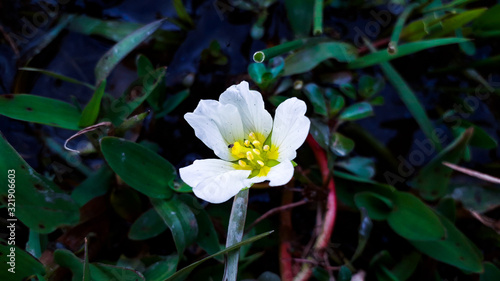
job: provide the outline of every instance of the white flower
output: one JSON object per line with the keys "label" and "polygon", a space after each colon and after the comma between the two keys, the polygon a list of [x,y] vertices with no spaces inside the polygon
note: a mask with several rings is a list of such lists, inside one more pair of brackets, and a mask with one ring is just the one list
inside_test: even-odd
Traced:
{"label": "white flower", "polygon": [[244,81],[237,85],[230,86],[220,97],[219,101],[211,100],[201,100],[194,112],[185,114],[185,118],[195,131],[195,135],[207,145],[220,159],[197,160],[191,165],[180,169],[180,175],[183,181],[192,187],[195,195],[203,200],[213,203],[221,203],[226,201],[243,189],[248,188],[254,183],[262,182],[268,180],[270,186],[278,186],[286,184],[292,178],[294,170],[292,161],[296,156],[296,151],[304,142],[309,131],[310,121],[305,115],[307,107],[304,102],[296,98],[290,98],[280,104],[276,110],[274,122],[269,112],[265,110],[262,96],[258,91],[249,90],[248,82]]}

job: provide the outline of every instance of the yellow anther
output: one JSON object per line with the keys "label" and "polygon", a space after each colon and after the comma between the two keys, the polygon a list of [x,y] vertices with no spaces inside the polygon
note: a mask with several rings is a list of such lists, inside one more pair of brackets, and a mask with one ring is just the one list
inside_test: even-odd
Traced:
{"label": "yellow anther", "polygon": [[250,144],[249,140],[245,140],[244,142],[245,146],[248,146],[246,147],[250,146]]}
{"label": "yellow anther", "polygon": [[257,140],[256,140],[251,143],[255,146],[259,146],[262,144]]}
{"label": "yellow anther", "polygon": [[270,148],[269,145],[264,145],[263,150],[265,151],[269,151]]}
{"label": "yellow anther", "polygon": [[257,139],[256,138],[255,134],[252,132],[249,133],[249,138],[253,140]]}
{"label": "yellow anther", "polygon": [[239,160],[238,163],[240,166],[244,168],[244,166],[245,168],[247,164],[242,160]]}
{"label": "yellow anther", "polygon": [[247,151],[246,156],[246,158],[250,161],[252,161],[254,158],[253,154],[249,151]]}
{"label": "yellow anther", "polygon": [[257,163],[262,167],[265,165],[263,161],[259,160],[257,160]]}
{"label": "yellow anther", "polygon": [[256,155],[260,155],[260,151],[257,149],[253,149],[253,151]]}

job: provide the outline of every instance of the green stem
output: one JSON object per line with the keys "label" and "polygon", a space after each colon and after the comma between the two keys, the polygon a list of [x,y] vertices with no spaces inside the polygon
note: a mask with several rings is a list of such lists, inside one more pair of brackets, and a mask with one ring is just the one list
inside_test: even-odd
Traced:
{"label": "green stem", "polygon": [[401,32],[402,32],[404,25],[404,24],[409,16],[413,10],[419,6],[419,4],[415,3],[413,3],[406,7],[406,8],[401,14],[398,19],[396,23],[389,43],[388,48],[389,53],[394,53],[397,51],[397,47]]}
{"label": "green stem", "polygon": [[[249,189],[241,190],[234,198],[233,204],[231,212],[229,221],[227,239],[226,244],[226,248],[238,243],[241,242],[243,235],[246,217],[248,201]],[[233,251],[228,253],[228,255],[225,267],[224,277],[223,281],[236,281],[238,270],[239,253],[239,249]]]}
{"label": "green stem", "polygon": [[314,11],[313,34],[316,35],[321,35],[323,32],[323,0],[315,0],[314,7]]}
{"label": "green stem", "polygon": [[263,50],[255,52],[253,56],[254,61],[258,63],[261,63],[274,57],[288,52],[296,49],[303,46],[306,41],[307,40],[298,39],[300,40],[296,40],[284,43],[277,46],[273,47]]}

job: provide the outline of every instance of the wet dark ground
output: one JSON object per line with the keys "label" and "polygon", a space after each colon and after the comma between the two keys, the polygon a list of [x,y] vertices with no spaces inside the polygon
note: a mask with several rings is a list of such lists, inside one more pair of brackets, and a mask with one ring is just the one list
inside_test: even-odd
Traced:
{"label": "wet dark ground", "polygon": [[[139,137],[158,143],[161,147],[160,154],[178,167],[183,167],[196,158],[212,157],[212,152],[196,139],[192,130],[183,119],[183,114],[194,109],[200,99],[217,98],[228,86],[243,80],[248,80],[247,67],[254,52],[293,38],[282,5],[272,5],[266,27],[266,32],[262,40],[253,40],[250,36],[250,28],[256,18],[255,13],[237,10],[222,12],[215,6],[213,1],[184,1],[195,22],[195,29],[185,32],[169,22],[162,29],[179,31],[185,37],[174,48],[160,51],[151,49],[148,45],[142,45],[124,60],[112,73],[108,80],[107,92],[118,97],[136,77],[134,60],[137,54],[143,53],[157,66],[167,66],[167,94],[173,94],[182,89],[185,76],[195,74],[190,96],[170,114],[162,119],[147,118]],[[35,35],[18,45],[19,54],[4,40],[0,39],[0,94],[15,93],[29,93],[58,99],[68,102],[76,101],[83,107],[93,94],[89,89],[35,73],[18,71],[19,67],[28,66],[51,70],[91,84],[94,84],[94,67],[98,60],[115,43],[109,40],[65,30],[40,51],[37,47],[46,37],[61,13],[79,13],[103,19],[114,19],[145,24],[162,17],[175,17],[176,13],[169,1],[140,0],[117,1],[75,1],[59,6],[59,11],[49,18],[46,24],[40,26]],[[429,74],[429,70],[445,67],[463,57],[458,48],[438,48],[394,61],[393,65],[409,83],[423,103],[431,118],[438,119],[443,109],[454,103],[453,95],[465,96],[458,93],[444,93],[440,87],[481,88],[477,82],[465,79],[462,73]],[[385,98],[385,106],[375,107],[375,116],[358,122],[364,128],[389,148],[394,155],[406,157],[415,148],[414,140],[426,138],[390,84],[387,82],[382,94]],[[0,130],[14,147],[33,168],[42,173],[51,169],[44,158],[50,156],[41,138],[48,135],[61,144],[74,132],[13,120],[0,115]],[[330,27],[326,33],[334,38],[356,43],[358,34],[355,30],[363,30],[368,22],[373,20],[370,14],[353,10],[336,10],[330,8],[325,19],[325,25]],[[36,13],[44,10],[39,1],[1,1],[0,6],[0,22],[6,31],[21,35],[25,18],[30,19]],[[465,118],[480,126],[496,139],[500,138],[499,115],[500,98],[492,93],[488,99],[478,101],[475,113]],[[200,61],[201,52],[214,40],[218,41],[222,51],[229,59],[225,66],[207,65]],[[492,171],[498,172],[500,149],[490,150],[472,149],[472,166],[489,163]],[[256,191],[253,200],[265,209],[280,203],[279,193],[275,191],[266,192]],[[498,48],[499,41],[483,44],[479,39],[476,43],[479,51],[471,60],[492,56]],[[493,85],[500,85],[500,75],[498,69],[477,69]],[[339,218],[337,225],[356,229],[359,219],[357,214]],[[400,238],[383,236],[389,232],[379,228],[374,235],[378,241],[405,243]],[[305,215],[294,218],[303,228],[297,232],[306,236],[305,230],[313,227]],[[361,144],[356,147],[355,153],[367,157],[375,156],[370,148]],[[343,243],[349,241],[356,245],[352,237],[344,237],[339,226],[333,236]],[[388,36],[390,31],[380,25],[380,32],[371,41]],[[374,67],[361,71],[376,76],[383,76],[378,68]],[[91,158],[85,160],[89,165],[100,160]],[[316,72],[306,75],[317,81]],[[378,171],[386,169],[381,163],[377,163]],[[426,155],[431,160],[433,155]]]}

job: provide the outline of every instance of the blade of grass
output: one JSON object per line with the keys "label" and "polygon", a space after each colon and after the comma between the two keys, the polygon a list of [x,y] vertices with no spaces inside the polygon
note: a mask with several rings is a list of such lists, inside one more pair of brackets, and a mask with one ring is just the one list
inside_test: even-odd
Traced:
{"label": "blade of grass", "polygon": [[94,93],[91,99],[86,106],[83,111],[79,123],[79,127],[87,127],[93,125],[97,119],[100,110],[101,102],[102,97],[103,97],[106,85],[106,80],[103,80],[97,88]]}
{"label": "blade of grass", "polygon": [[95,90],[95,87],[92,85],[72,78],[58,73],[47,70],[29,67],[22,67],[18,70],[37,72],[50,76],[63,81],[67,82],[84,86],[92,90]]}
{"label": "blade of grass", "polygon": [[314,7],[314,15],[313,30],[313,34],[316,35],[321,35],[323,32],[323,0],[315,0]]}
{"label": "blade of grass", "polygon": [[163,23],[166,19],[161,19],[144,26],[136,30],[132,33],[116,44],[102,56],[95,67],[96,85],[99,85],[102,81],[106,79],[107,77],[119,62],[134,49],[156,31]]}
{"label": "blade of grass", "polygon": [[401,32],[407,19],[413,10],[419,6],[419,4],[417,3],[413,3],[409,5],[408,5],[405,9],[400,15],[394,27],[394,29],[388,47],[388,52],[393,54],[397,51],[397,47]]}
{"label": "blade of grass", "polygon": [[[229,247],[242,241],[246,217],[248,201],[249,189],[244,189],[239,192],[234,198],[233,204],[230,216],[228,229],[227,236],[226,247]],[[239,250],[235,250],[230,252],[229,252],[225,266],[224,273],[223,281],[232,281],[237,279],[239,256]]]}
{"label": "blade of grass", "polygon": [[[422,105],[415,95],[412,90],[406,82],[397,71],[393,68],[391,64],[387,62],[381,62],[380,66],[388,79],[393,86],[397,91],[401,99],[415,119],[426,136],[433,143],[437,150],[441,150],[441,144],[433,136],[434,128]],[[376,50],[369,41],[365,39],[365,43],[370,49],[374,54]]]}

